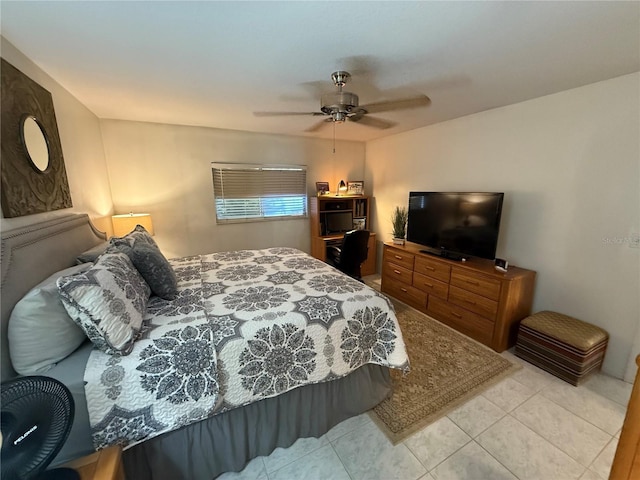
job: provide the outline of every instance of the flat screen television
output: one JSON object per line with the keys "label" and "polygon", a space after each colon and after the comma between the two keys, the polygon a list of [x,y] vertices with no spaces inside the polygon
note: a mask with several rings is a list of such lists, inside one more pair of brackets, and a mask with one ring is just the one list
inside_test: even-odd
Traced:
{"label": "flat screen television", "polygon": [[326,226],[327,234],[339,233],[343,233],[348,231],[353,230],[353,216],[351,211],[344,211],[342,212],[330,212],[326,213]]}
{"label": "flat screen television", "polygon": [[407,240],[425,246],[425,252],[453,259],[460,259],[468,257],[477,257],[494,260],[497,246],[504,193],[425,192],[410,192],[409,197]]}

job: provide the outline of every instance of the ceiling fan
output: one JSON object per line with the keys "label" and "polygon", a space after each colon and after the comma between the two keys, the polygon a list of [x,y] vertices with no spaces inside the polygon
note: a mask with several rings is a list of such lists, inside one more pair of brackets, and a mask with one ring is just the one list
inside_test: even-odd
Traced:
{"label": "ceiling fan", "polygon": [[318,130],[327,123],[342,123],[346,121],[356,122],[363,125],[381,129],[391,128],[395,123],[375,117],[368,116],[368,114],[427,106],[431,103],[430,98],[424,95],[395,100],[379,102],[360,106],[358,95],[342,90],[351,75],[345,71],[337,71],[332,73],[331,78],[337,89],[336,92],[327,93],[322,95],[320,112],[254,112],[254,115],[259,117],[297,115],[328,116],[304,131],[311,132]]}

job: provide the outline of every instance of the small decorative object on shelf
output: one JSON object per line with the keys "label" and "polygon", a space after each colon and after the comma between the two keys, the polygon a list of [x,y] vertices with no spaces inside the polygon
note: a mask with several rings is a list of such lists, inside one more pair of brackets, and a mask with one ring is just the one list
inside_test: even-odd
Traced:
{"label": "small decorative object on shelf", "polygon": [[353,221],[353,229],[358,230],[365,230],[366,220],[366,218],[354,218]]}
{"label": "small decorative object on shelf", "polygon": [[405,244],[406,228],[408,217],[408,211],[406,207],[402,207],[396,206],[394,211],[392,215],[393,243],[396,244],[403,245]]}
{"label": "small decorative object on shelf", "polygon": [[327,195],[328,195],[330,191],[328,182],[316,182],[316,186],[317,194],[318,196]]}
{"label": "small decorative object on shelf", "polygon": [[347,184],[347,194],[350,195],[363,195],[364,193],[364,182],[362,181],[348,181]]}
{"label": "small decorative object on shelf", "polygon": [[338,195],[346,195],[347,193],[347,187],[344,181],[345,180],[341,180],[338,187],[337,194]]}

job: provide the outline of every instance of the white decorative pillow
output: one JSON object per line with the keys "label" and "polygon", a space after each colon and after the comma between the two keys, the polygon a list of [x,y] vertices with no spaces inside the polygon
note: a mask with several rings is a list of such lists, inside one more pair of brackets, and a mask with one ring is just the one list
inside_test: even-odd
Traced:
{"label": "white decorative pillow", "polygon": [[8,327],[8,334],[9,352],[14,369],[21,375],[36,375],[46,372],[78,348],[87,338],[83,330],[79,328],[69,316],[61,301],[56,282],[58,278],[86,271],[93,265],[87,262],[55,273],[29,291],[15,306],[10,317]]}
{"label": "white decorative pillow", "polygon": [[130,353],[142,325],[142,321],[150,294],[150,289],[133,265],[127,255],[120,253],[104,253],[89,271],[78,275],[60,278],[57,282],[63,305],[73,320],[81,327],[92,342],[105,353],[126,355]]}

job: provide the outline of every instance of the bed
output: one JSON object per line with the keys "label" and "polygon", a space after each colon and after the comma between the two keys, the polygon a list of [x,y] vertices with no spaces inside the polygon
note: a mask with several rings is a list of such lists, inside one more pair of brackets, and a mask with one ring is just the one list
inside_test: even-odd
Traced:
{"label": "bed", "polygon": [[[125,445],[123,460],[128,478],[143,479],[212,478],[226,471],[240,471],[250,459],[293,444],[300,437],[318,437],[343,420],[371,409],[391,393],[389,368],[408,369],[408,361],[392,305],[377,292],[297,250],[282,248],[257,251],[226,252],[170,260],[179,281],[179,295],[171,301],[152,296],[147,306],[142,330],[129,356],[107,355],[87,341],[45,374],[61,380],[70,389],[76,403],[76,416],[70,437],[54,463],[61,463],[113,443]],[[2,234],[2,381],[15,376],[8,353],[7,324],[14,305],[34,286],[49,275],[75,264],[77,255],[105,240],[104,235],[94,229],[86,215],[70,214]],[[212,365],[216,375],[207,376],[208,369],[201,369],[182,381],[167,373],[167,352],[179,350],[186,341],[215,343],[214,358],[203,358],[195,349],[183,355],[185,368],[193,370],[193,365]],[[376,325],[377,336],[366,352],[361,348],[365,324]],[[128,402],[143,402],[132,407],[122,399],[131,387],[130,377],[142,387]],[[159,413],[161,404],[173,411],[189,405],[170,422]],[[289,355],[280,355],[286,345]],[[152,405],[155,417],[148,415]]]}

